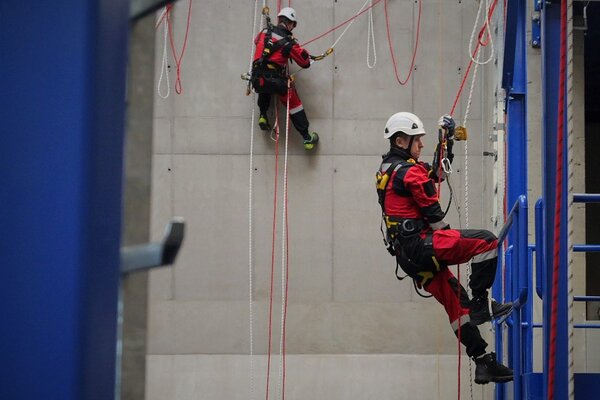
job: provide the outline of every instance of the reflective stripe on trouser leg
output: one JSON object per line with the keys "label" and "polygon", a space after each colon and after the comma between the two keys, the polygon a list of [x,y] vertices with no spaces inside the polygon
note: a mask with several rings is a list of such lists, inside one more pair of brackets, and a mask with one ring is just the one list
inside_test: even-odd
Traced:
{"label": "reflective stripe on trouser leg", "polygon": [[466,230],[442,230],[434,231],[434,250],[437,258],[450,264],[454,264],[465,263],[472,258],[472,270],[469,285],[473,292],[473,297],[478,297],[485,294],[487,290],[491,287],[495,277],[497,261],[497,239],[495,235],[486,230],[481,230],[470,229]]}
{"label": "reflective stripe on trouser leg", "polygon": [[310,140],[311,138],[308,130],[309,126],[309,122],[306,115],[305,111],[303,109],[293,114],[290,114],[290,118],[293,124],[296,129],[302,136],[306,140]]}
{"label": "reflective stripe on trouser leg", "polygon": [[467,293],[449,269],[445,268],[436,274],[425,288],[430,293],[444,306],[445,310],[448,315],[450,323],[454,332],[458,337],[459,320],[460,318],[461,342],[466,348],[467,353],[471,358],[485,353],[487,343],[483,340],[477,327],[470,322],[469,311],[465,306],[469,301]]}
{"label": "reflective stripe on trouser leg", "polygon": [[[309,123],[301,101],[294,86],[292,86],[289,91],[289,100],[290,118],[293,124],[296,129],[302,136],[306,140],[310,140],[311,138],[308,131],[309,127]],[[287,104],[287,95],[283,95],[279,97],[283,104]]]}
{"label": "reflective stripe on trouser leg", "polygon": [[[462,324],[460,333],[460,337],[461,343],[465,346],[467,355],[472,358],[482,355],[486,352],[487,343],[481,336],[479,329],[474,325],[470,322]],[[454,330],[456,336],[458,337],[458,331]]]}
{"label": "reflective stripe on trouser leg", "polygon": [[450,321],[451,325],[461,317],[461,321],[468,320],[469,310],[466,306],[469,300],[464,288],[457,289],[458,282],[452,273],[448,268],[445,268],[435,275],[424,288],[427,291],[433,295],[444,307]]}

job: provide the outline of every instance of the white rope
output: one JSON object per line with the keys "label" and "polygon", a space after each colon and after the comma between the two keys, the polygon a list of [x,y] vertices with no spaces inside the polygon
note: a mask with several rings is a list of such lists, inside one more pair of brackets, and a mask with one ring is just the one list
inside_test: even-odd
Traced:
{"label": "white rope", "polygon": [[[251,131],[250,136],[249,169],[249,183],[248,206],[248,268],[249,290],[249,326],[250,380],[250,399],[254,400],[255,396],[254,369],[254,332],[253,328],[254,322],[253,272],[253,227],[252,223],[253,211],[253,176],[254,172],[253,161],[254,139],[255,120],[256,110],[255,106],[256,102],[256,93],[253,91],[252,102]],[[255,0],[252,34],[252,40],[250,56],[249,71],[251,70],[252,63],[255,50],[254,35],[256,27],[258,0]],[[262,31],[262,18],[259,28]],[[266,0],[263,0],[263,7],[264,7]]]}
{"label": "white rope", "polygon": [[[473,58],[473,41],[475,34],[477,30],[479,20],[484,3],[483,0],[480,0],[478,12],[476,18],[470,38],[468,49],[469,56],[472,61],[477,65],[483,65],[487,64],[492,61],[494,54],[494,44],[493,39],[491,33],[488,17],[491,5],[489,0],[485,0],[485,13],[484,18],[487,35],[489,39],[491,47],[491,51],[489,56],[487,60],[483,62],[479,62],[479,57],[476,59]],[[480,39],[478,37],[478,42]]]}
{"label": "white rope", "polygon": [[573,244],[573,205],[572,201],[574,190],[574,164],[573,143],[574,139],[573,126],[573,0],[567,0],[567,89],[566,93],[567,107],[567,149],[568,166],[567,164],[568,176],[567,182],[568,188],[568,202],[567,221],[568,235],[567,244],[568,254],[567,270],[568,322],[568,395],[570,400],[574,400],[574,343],[573,282],[574,260],[572,252]]}
{"label": "white rope", "polygon": [[[257,34],[256,27],[257,18],[258,0],[255,0],[254,8],[254,12],[252,34],[252,41],[250,55],[249,60],[248,73],[250,74],[252,69],[252,65],[254,60],[254,56],[256,45],[254,41],[255,35]],[[258,32],[262,31],[263,23],[262,17],[260,20],[259,28]],[[263,9],[266,4],[266,0],[263,0]]]}
{"label": "white rope", "polygon": [[362,7],[359,10],[356,14],[354,18],[348,25],[344,30],[342,33],[335,41],[331,46],[330,48],[334,48],[344,35],[346,32],[355,21],[357,16],[359,15],[371,0],[366,0]]}
{"label": "white rope", "polygon": [[[377,58],[375,42],[374,28],[373,17],[372,0],[370,0],[370,8],[368,12],[368,16],[367,39],[367,49],[366,62],[369,69],[373,69],[377,62]],[[373,58],[373,62],[371,65],[370,59],[371,47],[372,46]]]}
{"label": "white rope", "polygon": [[281,262],[281,316],[280,339],[280,355],[278,388],[277,392],[278,394],[277,398],[283,398],[281,391],[281,386],[283,379],[283,366],[285,333],[284,329],[285,325],[286,307],[286,276],[287,278],[286,263],[287,258],[286,249],[286,241],[287,231],[286,227],[287,215],[287,192],[288,160],[288,144],[290,116],[290,87],[291,82],[288,78],[288,92],[286,108],[286,124],[285,139],[284,162],[283,185],[282,216]]}
{"label": "white rope", "polygon": [[254,92],[252,98],[253,99],[250,141],[249,170],[249,184],[248,207],[248,235],[249,239],[248,246],[248,257],[249,297],[249,326],[250,362],[250,381],[251,399],[253,400],[255,395],[254,376],[254,340],[253,327],[254,319],[253,304],[254,300],[253,295],[253,255],[252,251],[253,245],[253,231],[252,222],[253,210],[252,206],[253,194],[253,158],[254,136],[254,127],[256,110],[254,106],[256,98],[256,94]]}
{"label": "white rope", "polygon": [[[164,43],[163,48],[163,52],[160,75],[157,87],[157,91],[159,96],[164,99],[168,98],[170,94],[170,87],[168,71],[167,47],[168,27],[168,22],[166,16],[167,8],[165,7],[158,21],[164,20],[162,22],[164,25],[164,37],[163,39]],[[166,95],[163,95],[161,91],[161,84],[164,75],[166,79],[167,89]]]}

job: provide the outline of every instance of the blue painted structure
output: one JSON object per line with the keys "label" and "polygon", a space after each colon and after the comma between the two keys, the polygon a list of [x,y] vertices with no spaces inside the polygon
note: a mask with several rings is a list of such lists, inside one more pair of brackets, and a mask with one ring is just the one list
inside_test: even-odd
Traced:
{"label": "blue painted structure", "polygon": [[[542,120],[543,124],[542,145],[542,164],[544,211],[545,231],[546,267],[543,308],[544,334],[543,352],[544,356],[543,397],[548,399],[548,361],[551,312],[551,298],[554,238],[555,195],[558,190],[563,192],[561,208],[560,234],[559,281],[557,310],[556,355],[569,354],[568,341],[568,327],[567,258],[567,220],[568,200],[567,196],[568,168],[567,151],[563,151],[563,187],[556,187],[557,112],[560,59],[560,1],[550,3],[542,2],[541,18],[542,36]],[[556,399],[568,399],[568,357],[557,356],[555,362],[554,395]],[[563,146],[567,150],[567,135],[565,131]],[[566,108],[565,106],[564,124],[566,128]]]}
{"label": "blue painted structure", "polygon": [[[499,244],[506,236],[508,253],[505,261],[507,274],[506,291],[502,294],[502,282],[499,275],[495,281],[493,295],[497,298],[505,298],[516,303],[515,310],[507,321],[510,327],[508,334],[508,363],[514,370],[513,392],[516,399],[523,389],[522,375],[527,372],[522,367],[531,368],[531,358],[524,357],[523,342],[530,343],[531,325],[524,330],[520,320],[530,318],[531,313],[528,307],[522,307],[527,304],[528,292],[528,275],[527,268],[529,256],[527,238],[527,174],[522,172],[527,170],[527,44],[527,5],[525,0],[508,0],[506,6],[505,43],[502,74],[502,84],[506,97],[505,111],[508,117],[506,130],[507,184],[506,203],[513,206],[508,216],[505,226],[499,236]],[[496,329],[496,351],[501,360],[503,338],[502,329]],[[496,398],[501,399],[506,397],[504,385],[496,385]],[[512,225],[516,226],[513,232],[508,230]],[[514,218],[518,218],[517,224],[513,223]]]}
{"label": "blue painted structure", "polygon": [[[543,128],[542,143],[542,158],[543,196],[535,205],[536,245],[530,246],[509,233],[505,255],[506,273],[505,296],[514,301],[520,306],[504,321],[498,321],[499,326],[505,321],[510,328],[507,340],[509,361],[515,373],[512,396],[507,394],[504,385],[496,385],[496,399],[548,399],[549,332],[551,313],[550,301],[551,297],[554,239],[555,194],[558,190],[562,192],[559,251],[560,249],[557,332],[554,392],[554,399],[569,399],[569,382],[568,357],[562,356],[569,353],[568,333],[569,329],[568,314],[569,299],[567,294],[568,256],[567,240],[568,230],[567,217],[569,202],[567,194],[568,172],[567,150],[563,152],[563,166],[562,187],[556,187],[557,112],[559,73],[560,38],[560,1],[550,2],[534,0],[534,9],[541,11],[541,18],[533,24],[539,24],[542,55]],[[507,135],[508,155],[525,161],[525,165],[509,160],[507,164],[508,181],[507,196],[509,204],[513,204],[515,196],[526,192],[527,184],[521,172],[527,170],[527,154],[513,144],[518,143],[526,149],[526,130],[526,102],[518,96],[523,94],[519,85],[527,81],[523,70],[526,64],[524,44],[526,35],[523,29],[523,22],[526,15],[526,3],[518,0],[507,0],[506,27],[502,85],[507,95],[506,113],[509,122]],[[595,398],[600,390],[600,374],[574,374],[574,391],[575,399]],[[532,369],[532,328],[544,327],[544,364],[542,373],[534,373]],[[532,272],[533,252],[536,260],[536,294],[543,300],[543,324],[534,324],[532,317],[532,300],[524,304],[521,299],[531,300],[527,288],[533,288]],[[573,196],[573,202],[600,202],[600,195],[578,194]],[[573,246],[573,251],[600,251],[600,244],[579,244]],[[505,227],[499,236],[514,225],[513,214],[518,214],[516,202]],[[526,246],[530,249],[528,260],[515,263],[515,254],[523,254]],[[496,344],[498,353],[502,352],[502,329],[496,329]],[[573,301],[597,301],[599,296],[574,296]],[[600,329],[599,324],[574,324],[574,328]],[[494,288],[494,296],[502,297],[499,278]],[[519,232],[524,221],[519,220],[513,229]],[[567,136],[565,131],[563,147],[567,149]],[[538,33],[534,29],[533,38],[537,38]],[[566,109],[563,117],[566,125]]]}
{"label": "blue painted structure", "polygon": [[3,111],[0,151],[0,250],[2,265],[0,272],[0,375],[4,383],[0,387],[0,399],[114,399],[121,207],[122,167],[129,1],[91,0],[65,0],[57,2],[29,2],[18,0],[3,0],[0,4],[0,51],[3,56],[0,107]]}

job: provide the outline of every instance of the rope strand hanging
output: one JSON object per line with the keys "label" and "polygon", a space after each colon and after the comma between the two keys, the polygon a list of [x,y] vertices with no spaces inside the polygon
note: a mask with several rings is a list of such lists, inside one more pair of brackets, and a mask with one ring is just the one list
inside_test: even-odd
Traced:
{"label": "rope strand hanging", "polygon": [[416,55],[418,50],[419,42],[420,30],[420,26],[422,11],[422,0],[418,0],[418,13],[415,42],[412,55],[411,62],[406,78],[404,80],[400,79],[398,72],[397,65],[393,49],[389,24],[388,11],[387,5],[389,0],[384,0],[384,5],[387,35],[390,53],[392,60],[395,75],[397,82],[401,85],[405,85],[409,80],[412,74],[414,67]]}
{"label": "rope strand hanging", "polygon": [[[174,44],[172,24],[171,19],[171,15],[174,5],[172,4],[167,5],[161,16],[155,26],[156,30],[163,22],[167,26],[169,41],[173,57],[175,61],[177,78],[176,76],[175,89],[176,93],[180,95],[183,93],[183,89],[181,81],[181,65],[187,46],[190,27],[192,8],[192,0],[189,0],[188,7],[186,27],[184,39],[180,56],[178,55]],[[162,70],[161,75],[162,77]]]}

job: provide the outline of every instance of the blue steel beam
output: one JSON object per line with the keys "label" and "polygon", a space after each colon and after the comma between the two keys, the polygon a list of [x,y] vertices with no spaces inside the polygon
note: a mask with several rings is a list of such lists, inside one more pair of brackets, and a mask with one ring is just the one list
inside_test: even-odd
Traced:
{"label": "blue steel beam", "polygon": [[[526,0],[508,0],[506,4],[506,16],[503,61],[502,86],[506,95],[507,131],[506,137],[507,147],[507,204],[513,204],[523,195],[527,193],[527,171],[528,164],[527,141],[527,30],[527,9]],[[517,308],[513,313],[512,335],[513,368],[515,372],[513,387],[513,399],[522,399],[524,390],[521,372],[523,372],[523,345],[530,342],[527,338],[531,330],[522,331],[522,319],[528,317],[529,313]],[[508,236],[509,245],[517,246],[517,261],[516,271],[513,271],[513,298],[520,297],[522,283],[526,285],[528,264],[527,249],[527,222],[524,227],[519,226],[517,232]],[[521,229],[525,230],[524,241],[518,239],[523,239]],[[504,395],[497,391],[497,399]],[[525,206],[525,222],[527,207]]]}
{"label": "blue steel beam", "polygon": [[[547,398],[548,374],[549,334],[551,315],[551,297],[554,239],[555,194],[558,189],[565,193],[565,189],[556,187],[556,175],[557,121],[558,117],[557,112],[559,73],[560,45],[560,0],[549,2],[543,2],[541,23],[542,29],[542,121],[543,128],[542,141],[542,165],[543,187],[542,193],[545,204],[545,220],[546,232],[545,243],[547,268],[545,277],[543,311],[544,329],[544,375],[543,379],[544,391],[544,398]],[[568,354],[568,322],[567,313],[568,301],[566,282],[567,284],[567,249],[566,237],[568,198],[564,194],[562,200],[561,227],[559,248],[560,248],[557,331],[556,340],[556,355]],[[568,399],[568,357],[557,356],[555,362],[556,375],[554,387],[554,399]],[[562,179],[564,185],[568,181],[567,168],[567,151],[564,151],[563,164],[565,166]],[[567,136],[565,133],[563,146],[566,150],[566,142]],[[562,115],[565,120],[566,127],[566,115]]]}
{"label": "blue steel beam", "polygon": [[0,5],[0,53],[7,59],[2,63],[0,109],[5,111],[2,118],[0,157],[0,351],[1,399],[114,399],[121,209],[122,164],[129,1],[82,0],[44,1],[1,0]]}

